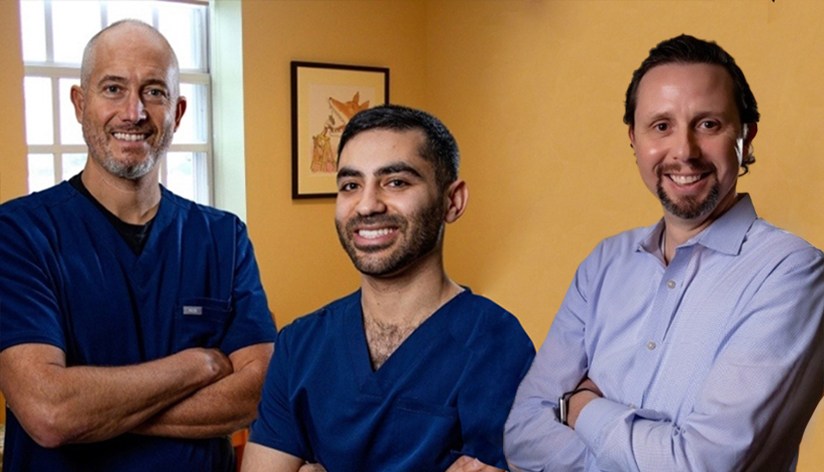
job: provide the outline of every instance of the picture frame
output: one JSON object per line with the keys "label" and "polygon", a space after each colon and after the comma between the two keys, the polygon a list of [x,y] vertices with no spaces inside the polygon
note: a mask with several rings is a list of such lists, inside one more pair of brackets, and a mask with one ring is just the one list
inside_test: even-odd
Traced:
{"label": "picture frame", "polygon": [[292,199],[299,199],[335,197],[337,192],[336,178],[337,150],[341,132],[350,118],[359,111],[389,102],[389,68],[298,61],[291,61],[292,158]]}

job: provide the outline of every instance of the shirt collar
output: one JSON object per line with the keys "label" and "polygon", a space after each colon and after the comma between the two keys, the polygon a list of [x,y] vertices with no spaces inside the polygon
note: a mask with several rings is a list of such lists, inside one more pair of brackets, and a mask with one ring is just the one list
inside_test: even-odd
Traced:
{"label": "shirt collar", "polygon": [[[749,194],[744,193],[735,205],[701,232],[680,246],[687,246],[697,244],[703,245],[709,249],[726,254],[737,255],[740,251],[746,235],[757,216]],[[638,244],[638,250],[656,254],[660,254],[659,247],[661,233],[664,227],[663,219],[645,232]]]}

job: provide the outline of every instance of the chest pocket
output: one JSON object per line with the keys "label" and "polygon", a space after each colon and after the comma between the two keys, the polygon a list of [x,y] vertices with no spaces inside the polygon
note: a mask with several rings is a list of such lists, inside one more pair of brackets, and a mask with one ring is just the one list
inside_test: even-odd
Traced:
{"label": "chest pocket", "polygon": [[204,298],[181,299],[175,309],[175,317],[174,342],[175,352],[192,347],[219,348],[224,337],[232,315],[231,303],[227,300]]}

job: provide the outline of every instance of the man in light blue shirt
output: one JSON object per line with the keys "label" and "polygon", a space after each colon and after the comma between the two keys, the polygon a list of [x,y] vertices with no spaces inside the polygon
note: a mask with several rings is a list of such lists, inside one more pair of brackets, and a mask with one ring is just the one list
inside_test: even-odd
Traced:
{"label": "man in light blue shirt", "polygon": [[730,55],[714,43],[683,35],[658,44],[634,74],[626,95],[625,122],[643,181],[662,203],[664,218],[653,226],[629,231],[602,241],[581,265],[533,365],[520,386],[505,429],[505,451],[511,469],[527,471],[794,471],[803,431],[824,391],[824,256],[820,250],[758,218],[749,195],[736,193],[737,180],[755,160],[751,152],[759,118],[756,102],[743,74]]}

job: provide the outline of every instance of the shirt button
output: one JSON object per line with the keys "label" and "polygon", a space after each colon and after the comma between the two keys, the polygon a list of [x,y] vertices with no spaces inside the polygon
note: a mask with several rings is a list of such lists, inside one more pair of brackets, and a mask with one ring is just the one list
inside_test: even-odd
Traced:
{"label": "shirt button", "polygon": [[676,282],[672,280],[667,281],[667,284],[666,284],[669,289],[674,289],[676,286]]}
{"label": "shirt button", "polygon": [[651,351],[655,349],[657,345],[656,344],[654,341],[649,341],[646,346],[648,350],[650,350]]}

